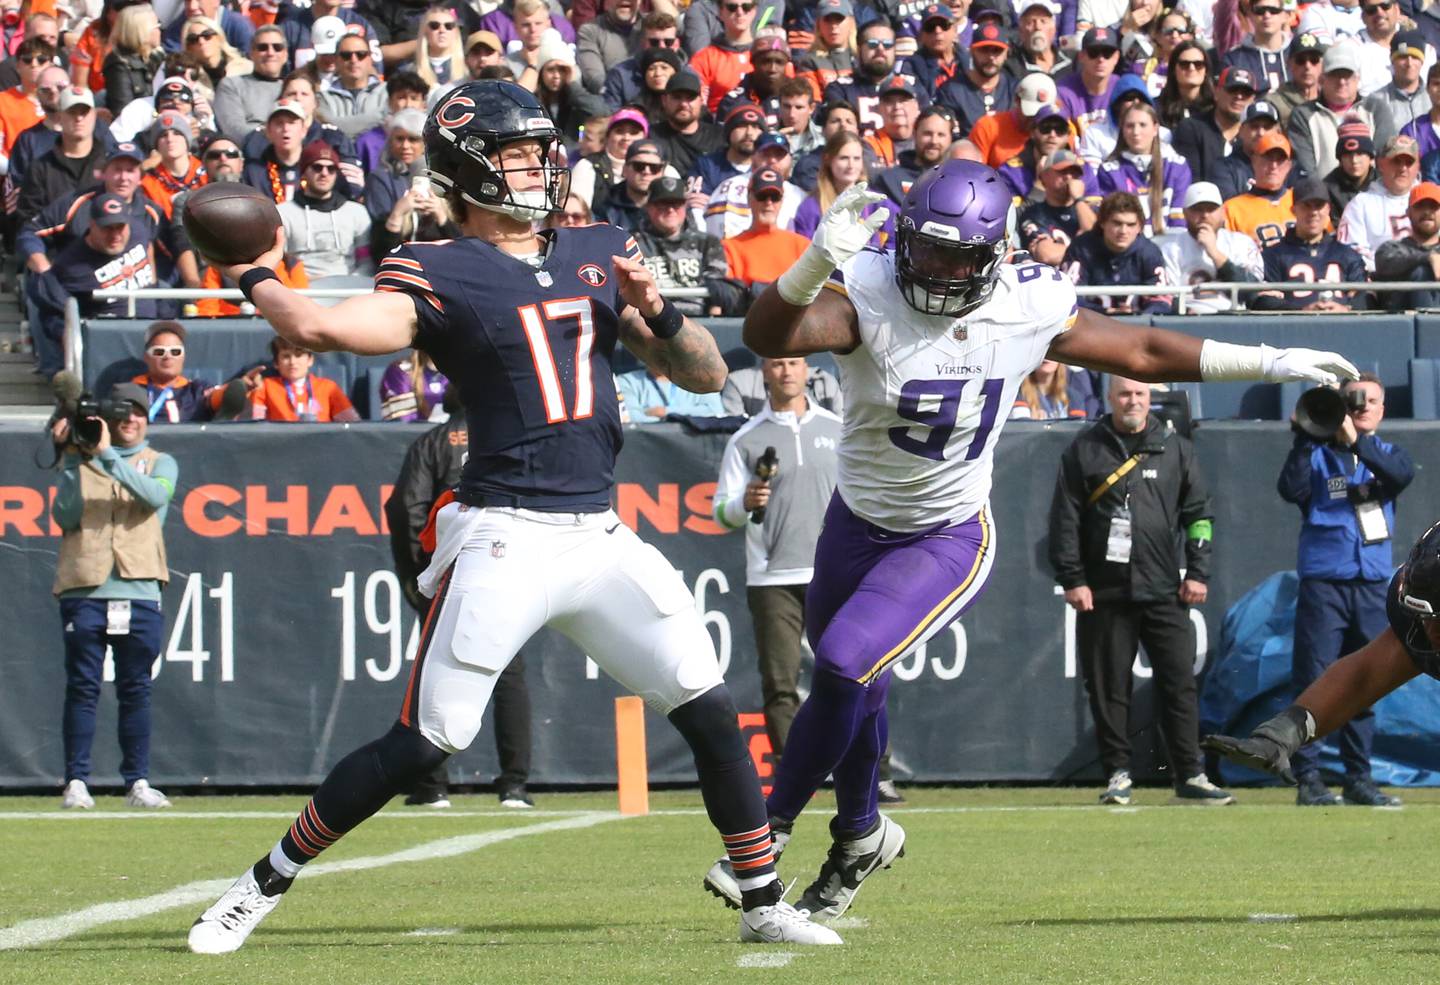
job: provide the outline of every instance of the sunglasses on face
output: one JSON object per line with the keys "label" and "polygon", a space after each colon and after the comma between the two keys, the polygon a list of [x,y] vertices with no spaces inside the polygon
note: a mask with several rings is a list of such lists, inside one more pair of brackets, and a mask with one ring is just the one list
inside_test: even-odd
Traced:
{"label": "sunglasses on face", "polygon": [[349,61],[359,61],[370,57],[368,50],[353,50],[338,52],[337,57],[342,60]]}
{"label": "sunglasses on face", "polygon": [[753,195],[757,203],[775,204],[781,202],[783,198],[782,194],[772,192]]}
{"label": "sunglasses on face", "polygon": [[31,55],[29,56],[24,56],[19,58],[19,61],[23,64],[32,66],[45,63],[46,59],[38,55]]}
{"label": "sunglasses on face", "polygon": [[679,38],[649,38],[647,41],[647,46],[653,48],[668,48],[677,47],[679,43]]}
{"label": "sunglasses on face", "polygon": [[284,42],[275,43],[256,42],[252,44],[252,50],[258,53],[283,53],[287,51],[287,46]]}
{"label": "sunglasses on face", "polygon": [[1364,16],[1372,15],[1378,12],[1387,11],[1391,9],[1394,5],[1390,0],[1386,2],[1362,6],[1361,11]]}
{"label": "sunglasses on face", "polygon": [[741,3],[737,4],[733,3],[726,4],[722,7],[726,12],[731,13],[750,12],[756,9],[757,3]]}
{"label": "sunglasses on face", "polygon": [[150,347],[147,351],[148,355],[154,358],[161,358],[166,356],[177,357],[183,356],[185,351],[184,347],[179,345],[173,346],[163,346],[157,345]]}
{"label": "sunglasses on face", "polygon": [[446,30],[444,31],[454,30],[457,25],[454,21],[445,22],[439,21],[428,21],[426,26],[430,31],[435,31]]}
{"label": "sunglasses on face", "polygon": [[889,50],[895,48],[895,41],[892,39],[866,39],[865,46],[872,50],[884,49]]}
{"label": "sunglasses on face", "polygon": [[1278,7],[1252,7],[1252,13],[1257,16],[1277,16],[1284,12]]}
{"label": "sunglasses on face", "polygon": [[664,171],[665,165],[658,162],[649,162],[633,161],[629,164],[637,173],[658,175]]}
{"label": "sunglasses on face", "polygon": [[315,163],[309,166],[309,170],[319,174],[326,174],[335,173],[338,169],[333,164],[323,163]]}
{"label": "sunglasses on face", "polygon": [[184,40],[187,45],[193,45],[203,41],[207,41],[217,37],[217,32],[208,29],[198,33],[186,35]]}
{"label": "sunglasses on face", "polygon": [[242,155],[238,149],[218,149],[206,152],[204,155],[204,160],[221,159],[239,159]]}
{"label": "sunglasses on face", "polygon": [[1189,70],[1202,70],[1206,68],[1207,62],[1203,60],[1181,60],[1176,63],[1178,68]]}

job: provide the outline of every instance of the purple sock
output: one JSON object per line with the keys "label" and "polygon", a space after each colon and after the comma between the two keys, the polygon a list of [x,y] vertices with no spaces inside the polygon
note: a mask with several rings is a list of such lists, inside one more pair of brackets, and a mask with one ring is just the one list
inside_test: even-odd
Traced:
{"label": "purple sock", "polygon": [[767,803],[769,815],[789,822],[798,817],[820,786],[843,759],[854,741],[866,712],[867,687],[857,682],[823,670],[815,674],[810,696],[800,708],[792,725],[776,775],[776,780]]}
{"label": "purple sock", "polygon": [[888,721],[886,702],[891,675],[887,673],[871,685],[866,696],[865,713],[851,746],[833,772],[837,807],[835,829],[859,834],[867,830],[878,820],[878,793],[877,786],[879,765],[888,741]]}

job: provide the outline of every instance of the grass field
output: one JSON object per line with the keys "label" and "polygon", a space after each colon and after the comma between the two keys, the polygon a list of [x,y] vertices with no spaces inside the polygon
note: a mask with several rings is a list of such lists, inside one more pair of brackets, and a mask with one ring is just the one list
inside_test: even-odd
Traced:
{"label": "grass field", "polygon": [[[507,983],[775,982],[1168,983],[1430,982],[1440,979],[1437,843],[1440,839],[1440,791],[1410,792],[1404,809],[1295,809],[1283,791],[1245,791],[1231,808],[1164,807],[1167,790],[1140,790],[1136,808],[1093,807],[1094,790],[911,790],[909,804],[891,813],[908,830],[907,857],[872,878],[839,928],[848,946],[825,949],[765,948],[736,942],[737,918],[699,888],[717,847],[694,793],[653,795],[650,817],[621,819],[612,813],[613,794],[542,795],[538,812],[501,812],[491,796],[460,797],[449,813],[392,807],[317,861],[240,953],[220,958],[189,955],[184,938],[191,920],[287,826],[302,797],[177,798],[174,811],[144,814],[103,797],[95,814],[61,814],[54,798],[0,799],[0,982],[12,985],[55,983]],[[801,821],[781,874],[807,883],[824,854],[827,805],[821,798]]]}

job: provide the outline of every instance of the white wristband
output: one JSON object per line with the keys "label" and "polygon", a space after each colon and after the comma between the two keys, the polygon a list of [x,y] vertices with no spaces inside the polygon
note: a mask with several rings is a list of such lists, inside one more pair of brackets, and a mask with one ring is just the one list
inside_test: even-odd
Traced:
{"label": "white wristband", "polygon": [[812,244],[775,283],[780,297],[789,304],[799,307],[807,306],[815,301],[836,266],[819,248]]}
{"label": "white wristband", "polygon": [[1267,345],[1252,346],[1232,344],[1205,339],[1200,354],[1200,371],[1202,381],[1257,380],[1266,379],[1273,365],[1277,350]]}

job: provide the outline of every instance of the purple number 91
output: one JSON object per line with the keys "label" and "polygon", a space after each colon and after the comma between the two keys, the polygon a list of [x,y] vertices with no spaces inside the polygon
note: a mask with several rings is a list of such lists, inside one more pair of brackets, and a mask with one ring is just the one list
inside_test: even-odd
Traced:
{"label": "purple number 91", "polygon": [[[888,431],[893,443],[902,450],[920,457],[938,461],[945,460],[945,450],[957,424],[962,393],[970,379],[943,379],[939,380],[913,380],[905,382],[900,393],[896,412],[903,418],[930,429],[922,438],[912,433],[918,429],[908,426],[896,426]],[[1002,379],[983,380],[981,391],[984,401],[979,422],[965,455],[965,460],[970,461],[979,457],[994,426],[1004,383]],[[933,409],[923,409],[925,404],[933,405]]]}

